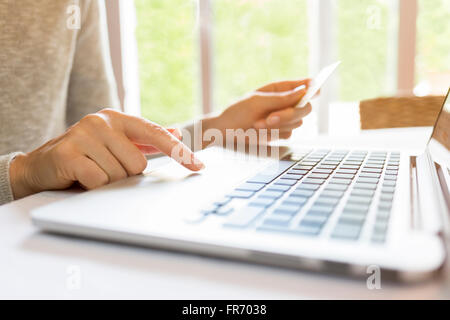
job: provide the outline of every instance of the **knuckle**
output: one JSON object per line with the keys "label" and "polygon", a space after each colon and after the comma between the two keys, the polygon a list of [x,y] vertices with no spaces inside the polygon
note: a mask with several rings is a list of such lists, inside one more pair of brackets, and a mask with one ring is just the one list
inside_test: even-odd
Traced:
{"label": "knuckle", "polygon": [[106,127],[107,125],[107,120],[98,113],[94,113],[96,114],[90,114],[86,116],[80,120],[80,124],[83,126],[93,127],[97,128]]}
{"label": "knuckle", "polygon": [[120,114],[120,112],[111,108],[105,108],[101,110],[97,113],[100,114],[108,116],[117,116],[115,115]]}

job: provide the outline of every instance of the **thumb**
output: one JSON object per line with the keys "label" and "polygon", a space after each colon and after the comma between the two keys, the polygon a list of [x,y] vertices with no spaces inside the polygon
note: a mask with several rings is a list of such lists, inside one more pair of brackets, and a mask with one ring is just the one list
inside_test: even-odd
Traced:
{"label": "thumb", "polygon": [[253,96],[255,103],[259,108],[263,108],[266,112],[270,112],[295,106],[302,98],[306,94],[306,89],[303,85],[293,90],[282,92],[255,92]]}

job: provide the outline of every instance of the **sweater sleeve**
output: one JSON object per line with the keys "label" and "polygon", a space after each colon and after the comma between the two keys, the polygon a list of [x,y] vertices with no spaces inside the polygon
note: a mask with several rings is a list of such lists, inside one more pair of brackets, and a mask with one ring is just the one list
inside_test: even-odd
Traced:
{"label": "sweater sleeve", "polygon": [[96,112],[104,108],[119,108],[119,101],[117,95],[117,90],[112,68],[108,42],[104,1],[97,0],[85,1],[81,12],[82,16],[81,23],[81,27],[77,35],[76,44],[69,84],[67,103],[67,125],[71,125],[79,120],[87,114]]}
{"label": "sweater sleeve", "polygon": [[4,155],[0,155],[0,206],[13,200],[14,200],[9,177],[9,170],[11,161],[19,154],[21,154],[20,152],[17,152]]}

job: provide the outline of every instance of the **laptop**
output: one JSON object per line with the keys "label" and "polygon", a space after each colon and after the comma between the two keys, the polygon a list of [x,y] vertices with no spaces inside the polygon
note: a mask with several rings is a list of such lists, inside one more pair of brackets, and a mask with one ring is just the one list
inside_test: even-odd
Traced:
{"label": "laptop", "polygon": [[210,147],[197,153],[207,167],[202,173],[193,173],[168,158],[150,160],[148,168],[143,175],[133,177],[32,210],[32,222],[43,231],[84,237],[265,264],[327,272],[336,272],[367,277],[368,267],[378,266],[383,273],[405,281],[422,280],[436,273],[446,260],[446,242],[448,238],[450,201],[450,99],[447,94],[430,140],[422,154],[405,151],[374,149],[360,150],[323,148],[304,149],[300,146],[272,147],[266,156],[229,148]]}

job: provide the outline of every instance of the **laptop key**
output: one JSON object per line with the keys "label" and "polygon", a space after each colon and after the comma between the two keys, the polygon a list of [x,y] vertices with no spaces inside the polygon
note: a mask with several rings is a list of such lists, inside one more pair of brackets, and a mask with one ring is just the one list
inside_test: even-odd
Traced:
{"label": "laptop key", "polygon": [[297,228],[293,229],[293,232],[295,232],[301,235],[315,236],[319,234],[321,230],[321,227],[319,226],[305,225],[299,225]]}
{"label": "laptop key", "polygon": [[341,191],[345,191],[348,187],[348,185],[344,184],[334,184],[330,183],[325,187],[324,191],[326,190]]}
{"label": "laptop key", "polygon": [[320,188],[320,185],[316,184],[305,184],[303,180],[303,183],[299,184],[296,189],[299,190],[297,189],[308,190],[312,190],[314,191]]}
{"label": "laptop key", "polygon": [[281,160],[274,164],[269,166],[252,178],[251,178],[246,182],[255,183],[262,183],[266,184],[271,182],[297,162],[293,161],[283,160]]}
{"label": "laptop key", "polygon": [[228,218],[229,219],[225,222],[224,226],[229,227],[239,227],[241,228],[246,227],[265,211],[265,208],[260,207],[248,206],[247,206],[235,212]]}
{"label": "laptop key", "polygon": [[284,174],[282,177],[282,179],[298,180],[302,179],[303,177],[303,175],[289,174]]}
{"label": "laptop key", "polygon": [[384,177],[385,180],[395,180],[393,181],[397,180],[397,175],[390,175],[386,174]]}
{"label": "laptop key", "polygon": [[360,189],[353,189],[351,193],[351,196],[360,196],[373,197],[373,196],[375,192],[374,190]]}
{"label": "laptop key", "polygon": [[277,199],[281,197],[284,193],[285,192],[279,191],[275,191],[267,190],[258,195],[258,198],[268,198]]}
{"label": "laptop key", "polygon": [[297,180],[284,179],[282,178],[275,181],[275,185],[286,185],[291,186],[297,183]]}
{"label": "laptop key", "polygon": [[360,166],[363,161],[357,161],[345,160],[343,164],[346,165],[351,165]]}
{"label": "laptop key", "polygon": [[383,187],[386,186],[390,186],[395,187],[396,183],[396,181],[394,180],[384,180],[383,183]]}
{"label": "laptop key", "polygon": [[397,171],[399,170],[399,166],[397,165],[389,165],[385,168],[388,170],[392,170]]}
{"label": "laptop key", "polygon": [[360,173],[359,177],[374,178],[380,178],[381,174],[377,173],[365,172],[361,172],[361,175]]}
{"label": "laptop key", "polygon": [[337,165],[341,162],[340,161],[324,160],[322,163],[322,164],[327,165]]}
{"label": "laptop key", "polygon": [[378,209],[376,217],[377,220],[384,221],[389,219],[390,217],[390,209]]}
{"label": "laptop key", "polygon": [[347,203],[344,208],[343,211],[343,212],[354,213],[367,213],[369,210],[370,206],[366,204],[359,204],[351,203]]}
{"label": "laptop key", "polygon": [[338,198],[331,198],[320,196],[320,197],[316,199],[315,204],[324,205],[336,206],[339,203],[340,199]]}
{"label": "laptop key", "polygon": [[333,172],[333,169],[315,169],[311,172],[314,174],[327,174],[327,176]]}
{"label": "laptop key", "polygon": [[314,179],[307,178],[303,180],[303,183],[306,184],[314,184],[319,185],[324,183],[326,179],[318,179],[314,178]]}
{"label": "laptop key", "polygon": [[333,178],[346,179],[353,179],[354,175],[355,174],[344,174],[336,173],[333,177]]}
{"label": "laptop key", "polygon": [[312,166],[300,165],[296,165],[293,169],[297,169],[302,170],[309,171],[314,167]]}
{"label": "laptop key", "polygon": [[384,193],[394,193],[395,191],[395,187],[389,186],[383,186],[381,192]]}
{"label": "laptop key", "polygon": [[365,222],[366,216],[364,215],[355,214],[345,213],[346,214],[343,214],[339,217],[338,224],[361,225]]}
{"label": "laptop key", "polygon": [[378,209],[381,210],[390,210],[392,206],[392,202],[390,201],[380,201],[378,205]]}
{"label": "laptop key", "polygon": [[319,204],[315,204],[308,210],[308,214],[315,215],[324,215],[328,216],[329,215],[333,212],[334,208],[334,206],[324,205]]}
{"label": "laptop key", "polygon": [[357,182],[354,186],[354,189],[364,189],[375,190],[377,188],[377,184],[369,183],[362,183]]}
{"label": "laptop key", "polygon": [[359,170],[355,169],[339,169],[335,172],[338,174],[350,174],[354,175]]}
{"label": "laptop key", "polygon": [[321,194],[321,196],[327,197],[340,198],[343,196],[344,192],[345,191],[331,190],[324,190]]}
{"label": "laptop key", "polygon": [[308,214],[300,221],[300,225],[312,226],[317,227],[321,227],[325,224],[328,219],[328,217],[327,216],[319,215],[312,215]]}
{"label": "laptop key", "polygon": [[392,201],[393,199],[393,194],[391,193],[382,193],[380,197],[380,200],[385,201]]}
{"label": "laptop key", "polygon": [[379,180],[378,178],[372,178],[362,177],[358,177],[356,181],[356,183],[364,183],[373,184],[377,184]]}
{"label": "laptop key", "polygon": [[338,166],[336,165],[324,165],[322,164],[317,167],[319,169],[334,169]]}
{"label": "laptop key", "polygon": [[297,213],[297,211],[293,210],[285,210],[282,208],[280,209],[275,209],[272,213],[272,215],[284,215],[295,216]]}
{"label": "laptop key", "polygon": [[245,183],[242,185],[237,187],[236,190],[251,191],[256,191],[254,192],[261,190],[265,185],[266,184],[252,183]]}
{"label": "laptop key", "polygon": [[285,192],[289,190],[290,188],[290,186],[284,185],[275,185],[274,184],[270,185],[267,189],[267,191],[280,191]]}
{"label": "laptop key", "polygon": [[276,208],[275,210],[281,212],[279,211],[283,211],[287,213],[296,214],[302,208],[300,207],[302,206],[289,203],[283,203],[277,207]]}
{"label": "laptop key", "polygon": [[255,192],[251,191],[246,191],[236,190],[231,193],[227,194],[228,197],[235,198],[249,198],[254,195]]}
{"label": "laptop key", "polygon": [[313,190],[297,189],[290,194],[290,197],[303,197],[307,198],[311,197],[314,193],[314,191]]}
{"label": "laptop key", "polygon": [[289,195],[283,202],[283,203],[290,204],[298,205],[300,206],[306,203],[308,199],[309,198],[295,196]]}
{"label": "laptop key", "polygon": [[358,225],[338,224],[333,231],[331,235],[334,238],[344,239],[351,240],[356,240],[360,237],[359,236],[361,229],[362,228]]}
{"label": "laptop key", "polygon": [[331,179],[330,179],[329,183],[332,184],[340,184],[347,185],[351,184],[352,180],[347,179],[343,179],[337,178],[338,179],[333,178]]}
{"label": "laptop key", "polygon": [[365,204],[369,205],[372,201],[372,197],[368,197],[360,196],[351,195],[348,199],[347,203]]}
{"label": "laptop key", "polygon": [[306,170],[302,170],[293,168],[287,171],[288,174],[303,175],[307,174],[308,171]]}
{"label": "laptop key", "polygon": [[292,218],[291,216],[287,215],[270,215],[263,220],[263,225],[268,225],[283,226],[287,226]]}
{"label": "laptop key", "polygon": [[247,205],[251,206],[266,207],[267,207],[271,206],[276,200],[277,199],[269,198],[258,198],[252,201]]}
{"label": "laptop key", "polygon": [[364,166],[364,168],[382,169],[385,166],[382,164],[378,164],[366,163]]}
{"label": "laptop key", "polygon": [[364,166],[361,171],[362,172],[367,172],[378,173],[382,173],[382,169],[377,168],[373,168],[365,166]]}
{"label": "laptop key", "polygon": [[356,172],[359,168],[359,166],[353,165],[343,165],[339,167],[341,168],[339,169],[347,169],[356,170]]}
{"label": "laptop key", "polygon": [[312,173],[307,177],[310,179],[324,179],[328,178],[329,174],[322,174],[316,173]]}

